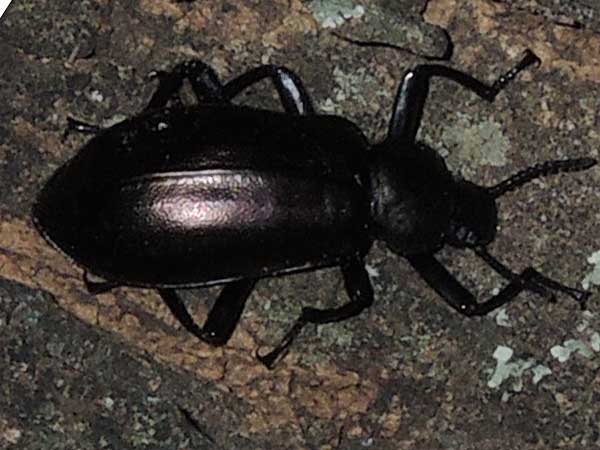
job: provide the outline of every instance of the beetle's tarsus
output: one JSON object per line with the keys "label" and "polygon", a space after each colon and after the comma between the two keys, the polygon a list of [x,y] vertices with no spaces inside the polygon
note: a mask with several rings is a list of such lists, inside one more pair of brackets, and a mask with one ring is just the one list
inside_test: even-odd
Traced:
{"label": "beetle's tarsus", "polygon": [[532,273],[532,280],[536,283],[540,285],[544,286],[553,291],[561,292],[569,296],[576,301],[581,303],[585,303],[586,299],[590,296],[590,293],[574,288],[567,286],[552,279],[544,275],[533,269],[531,269]]}
{"label": "beetle's tarsus", "polygon": [[493,84],[491,89],[497,94],[500,91],[523,70],[532,65],[541,63],[541,60],[531,50],[527,49],[524,53],[522,60],[516,65],[504,74],[499,77]]}
{"label": "beetle's tarsus", "polygon": [[257,354],[258,359],[270,369],[279,361],[284,358],[294,340],[299,334],[304,326],[309,323],[316,324],[322,324],[342,321],[356,316],[373,304],[373,291],[369,277],[364,265],[362,257],[356,257],[342,266],[342,273],[344,278],[345,286],[350,302],[336,308],[321,309],[310,307],[303,307],[300,315],[292,327],[286,334],[280,343],[270,352],[264,355]]}
{"label": "beetle's tarsus", "polygon": [[289,351],[290,346],[306,324],[307,322],[303,320],[302,315],[294,324],[281,341],[275,348],[265,355],[260,355],[258,349],[255,353],[257,359],[269,369],[273,369],[277,363],[285,358]]}

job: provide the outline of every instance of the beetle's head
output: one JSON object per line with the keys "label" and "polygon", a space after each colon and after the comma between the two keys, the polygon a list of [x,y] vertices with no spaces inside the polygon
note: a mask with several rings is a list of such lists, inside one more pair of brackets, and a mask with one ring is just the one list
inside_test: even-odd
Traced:
{"label": "beetle's head", "polygon": [[456,185],[454,209],[446,233],[446,242],[453,246],[461,248],[471,248],[487,245],[494,239],[498,222],[497,209],[494,196],[485,188],[464,180],[459,180]]}
{"label": "beetle's head", "polygon": [[512,191],[533,180],[544,176],[566,172],[574,172],[588,169],[598,162],[592,158],[580,158],[544,162],[525,169],[517,173],[503,181],[491,187],[482,187],[461,179],[456,182],[455,206],[446,235],[446,242],[456,247],[467,248],[483,247],[494,239],[498,220],[495,200],[507,192]]}

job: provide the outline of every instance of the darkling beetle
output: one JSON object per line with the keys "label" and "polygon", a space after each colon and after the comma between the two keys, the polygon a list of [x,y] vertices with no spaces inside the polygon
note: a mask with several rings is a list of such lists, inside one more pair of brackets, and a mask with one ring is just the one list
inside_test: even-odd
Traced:
{"label": "darkling beetle", "polygon": [[[551,174],[584,170],[597,164],[592,157],[551,161],[532,166],[491,187],[483,187],[452,175],[436,151],[416,139],[432,77],[449,79],[489,102],[522,70],[540,60],[528,49],[519,63],[490,85],[452,68],[436,64],[419,65],[406,73],[397,91],[387,137],[372,147],[355,124],[338,116],[316,114],[299,76],[283,66],[261,65],[222,85],[213,69],[197,59],[179,64],[171,72],[153,72],[159,86],[142,113],[106,129],[69,119],[70,129],[96,134],[75,157],[58,169],[42,190],[33,209],[33,221],[44,238],[85,269],[84,280],[90,292],[99,293],[121,285],[155,288],[183,327],[203,341],[215,346],[225,344],[233,333],[249,295],[260,278],[339,265],[350,301],[340,307],[325,309],[306,307],[280,343],[270,353],[256,356],[270,369],[285,353],[304,325],[337,322],[356,316],[373,303],[373,290],[363,261],[374,240],[383,240],[393,252],[405,258],[419,274],[452,308],[467,316],[483,315],[513,300],[524,289],[551,299],[554,291],[565,293],[583,304],[589,293],[560,284],[530,267],[516,274],[485,250],[495,237],[498,219],[495,199],[533,179]],[[482,304],[434,256],[445,244],[473,251],[509,284]],[[202,328],[194,322],[175,290],[220,284],[224,285]],[[231,104],[236,95],[265,78],[273,81],[285,113]],[[178,93],[187,79],[200,103],[193,106],[183,106]],[[103,279],[93,282],[88,272]]]}

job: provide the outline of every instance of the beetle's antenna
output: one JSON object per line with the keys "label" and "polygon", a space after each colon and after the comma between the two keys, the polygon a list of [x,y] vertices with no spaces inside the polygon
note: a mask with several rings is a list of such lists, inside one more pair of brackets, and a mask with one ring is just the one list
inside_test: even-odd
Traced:
{"label": "beetle's antenna", "polygon": [[546,161],[523,170],[503,181],[486,189],[495,199],[508,192],[516,189],[526,183],[540,177],[566,172],[573,172],[585,170],[597,164],[597,159],[587,157],[583,158]]}

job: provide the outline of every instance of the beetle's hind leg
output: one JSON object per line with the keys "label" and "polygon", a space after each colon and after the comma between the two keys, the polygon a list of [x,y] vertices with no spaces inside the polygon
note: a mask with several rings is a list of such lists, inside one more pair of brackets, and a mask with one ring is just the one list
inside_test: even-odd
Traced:
{"label": "beetle's hind leg", "polygon": [[63,132],[62,141],[64,142],[72,132],[75,132],[89,134],[97,134],[104,129],[100,126],[96,125],[87,123],[71,117],[67,117],[67,126]]}
{"label": "beetle's hind leg", "polygon": [[73,131],[83,133],[92,134],[96,134],[104,129],[100,126],[92,124],[75,119],[71,117],[67,117],[67,127],[65,133],[66,134]]}
{"label": "beetle's hind leg", "polygon": [[159,293],[171,312],[184,328],[204,342],[214,346],[224,345],[231,337],[240,319],[246,301],[254,287],[257,279],[243,279],[226,284],[221,291],[202,328],[197,325],[187,310],[183,302],[174,289],[158,289]]}
{"label": "beetle's hind leg", "polygon": [[192,60],[179,64],[170,71],[155,71],[150,73],[150,78],[156,78],[160,81],[157,88],[144,111],[164,108],[168,102],[173,101],[179,102],[179,92],[186,78],[190,83],[195,95],[199,101],[206,101],[214,103],[223,103],[228,101],[223,92],[223,86],[214,70],[210,66],[199,60]]}
{"label": "beetle's hind leg", "polygon": [[342,321],[356,316],[373,304],[373,291],[369,277],[361,257],[342,267],[342,271],[344,279],[346,290],[350,298],[350,302],[338,308],[320,309],[308,307],[303,308],[300,316],[278,345],[272,351],[265,355],[257,354],[258,359],[268,368],[273,368],[276,363],[284,358],[288,351],[290,346],[305,325],[309,323],[318,324],[322,324]]}
{"label": "beetle's hind leg", "polygon": [[267,65],[262,65],[250,70],[225,84],[224,91],[227,98],[232,99],[248,87],[261,81],[268,78],[271,79],[277,91],[284,110],[288,113],[293,114],[314,114],[314,108],[311,100],[299,76],[289,69],[283,66]]}

